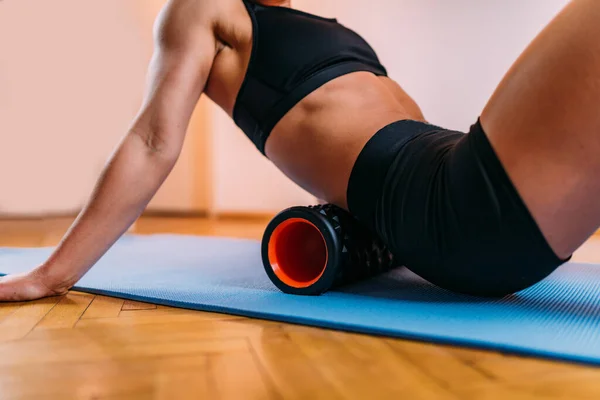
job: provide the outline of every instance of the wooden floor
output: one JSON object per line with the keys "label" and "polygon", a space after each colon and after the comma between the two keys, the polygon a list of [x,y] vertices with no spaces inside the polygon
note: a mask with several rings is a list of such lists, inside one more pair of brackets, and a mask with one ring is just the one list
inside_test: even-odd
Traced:
{"label": "wooden floor", "polygon": [[[47,299],[27,304],[0,304],[0,399],[340,399],[534,399],[600,399],[600,369],[470,350],[338,332],[222,315],[181,310],[79,293],[71,293],[64,297]],[[267,221],[215,221],[196,219],[143,218],[136,227],[137,234],[164,232],[260,238]],[[46,246],[56,244],[70,222],[67,218],[41,221],[0,221],[0,246]],[[578,261],[600,262],[600,240],[592,240],[573,258]]]}

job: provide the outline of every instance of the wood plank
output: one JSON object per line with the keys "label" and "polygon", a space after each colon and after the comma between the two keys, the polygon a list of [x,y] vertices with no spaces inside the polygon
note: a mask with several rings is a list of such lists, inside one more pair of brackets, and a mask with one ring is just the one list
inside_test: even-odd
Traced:
{"label": "wood plank", "polygon": [[[150,316],[158,318],[161,316],[175,315],[188,314],[198,313],[199,311],[192,310],[180,308],[169,307],[158,305],[154,309],[150,309],[128,310],[122,309],[119,315],[122,319],[123,317],[127,318],[146,317]],[[212,314],[215,315],[220,315],[218,314]]]}
{"label": "wood plank", "polygon": [[128,300],[126,300],[123,305],[122,307],[122,311],[147,310],[153,310],[157,309],[157,305]]}
{"label": "wood plank", "polygon": [[[539,359],[505,355],[497,353],[459,349],[455,349],[451,352],[458,359],[473,366],[479,370],[495,376],[497,381],[501,383],[508,390],[521,393],[526,396],[552,397],[569,399],[578,398],[600,398],[600,386],[588,384],[595,381],[600,381],[600,369],[591,367],[557,362]],[[482,388],[472,388],[476,391]]]}
{"label": "wood plank", "polygon": [[[210,368],[207,355],[202,358],[202,363],[196,366],[176,367],[164,372],[160,374],[160,378],[155,386],[154,391],[150,396],[145,397],[145,399],[169,400],[178,399],[188,400],[205,399],[216,399],[212,377],[208,372]],[[131,397],[123,397],[123,400],[127,400]]]}
{"label": "wood plank", "polygon": [[124,303],[123,299],[112,298],[104,296],[96,296],[92,302],[85,312],[81,317],[82,320],[88,319],[103,318],[114,318],[118,317]]}
{"label": "wood plank", "polygon": [[13,313],[24,304],[22,303],[0,303],[0,322],[5,318],[9,316]]}
{"label": "wood plank", "polygon": [[265,373],[269,378],[282,398],[291,400],[298,399],[339,399],[343,398],[333,385],[321,373],[304,353],[289,337],[285,332],[278,328],[262,335],[253,337],[249,339],[256,358],[263,367]]}
{"label": "wood plank", "polygon": [[241,317],[232,316],[224,314],[217,314],[194,311],[183,312],[179,313],[169,313],[154,315],[153,311],[135,312],[122,312],[118,318],[93,318],[81,319],[76,326],[78,328],[93,328],[123,326],[137,326],[161,324],[180,324],[198,322],[241,320]]}
{"label": "wood plank", "polygon": [[214,392],[212,398],[229,399],[273,399],[279,397],[273,388],[261,373],[248,347],[245,352],[235,352],[212,354],[207,356],[208,360],[208,366],[214,387]]}
{"label": "wood plank", "polygon": [[513,391],[497,378],[494,370],[485,370],[476,365],[457,358],[454,353],[458,351],[465,351],[479,354],[484,352],[472,350],[465,350],[431,344],[390,339],[384,340],[396,354],[412,363],[443,386],[446,387],[462,399],[479,399],[503,395],[512,398],[523,394],[518,391]]}
{"label": "wood plank", "polygon": [[[167,359],[155,357],[142,360],[111,360],[88,363],[61,362],[50,368],[46,365],[32,365],[7,368],[0,367],[0,384],[6,397],[54,399],[72,398],[75,392],[80,398],[141,399],[196,399],[200,398],[221,399],[261,399],[280,398],[263,381],[251,355],[247,348],[241,351],[172,357]],[[32,381],[40,382],[38,385],[28,385]]]}
{"label": "wood plank", "polygon": [[[492,388],[497,386],[496,378],[490,371],[484,371],[458,359],[452,354],[453,348],[439,346],[431,344],[390,339],[385,339],[384,342],[389,346],[390,350],[394,352],[400,357],[410,362],[434,379],[441,385],[450,389],[454,392],[462,393],[462,390],[469,385],[478,384],[482,382]],[[369,341],[369,339],[361,338],[362,341]]]}
{"label": "wood plank", "polygon": [[60,300],[56,305],[40,322],[35,328],[35,330],[50,329],[70,328],[74,327],[77,322],[94,299],[94,295],[69,293]]}
{"label": "wood plank", "polygon": [[285,329],[292,341],[309,357],[310,361],[336,388],[345,398],[396,398],[405,396],[412,399],[458,399],[455,395],[409,361],[396,356],[385,343],[374,339],[370,345],[370,351],[361,351],[358,357],[356,352],[352,353],[342,344],[345,333],[324,331],[301,327],[294,327]]}
{"label": "wood plank", "polygon": [[193,354],[167,358],[155,357],[127,360],[108,360],[92,362],[61,362],[50,364],[34,364],[6,367],[0,367],[0,386],[2,390],[2,398],[63,399],[79,398],[84,399],[188,399],[207,398],[207,374],[203,373],[207,370],[206,354]]}
{"label": "wood plank", "polygon": [[60,297],[52,297],[21,305],[14,312],[3,319],[0,323],[0,343],[20,339],[26,336],[40,321],[61,299]]}
{"label": "wood plank", "polygon": [[123,327],[119,329],[53,329],[37,331],[29,338],[7,343],[0,343],[0,367],[17,367],[35,364],[101,362],[112,360],[128,360],[145,359],[149,357],[176,357],[193,354],[202,354],[219,353],[233,351],[247,351],[248,345],[245,338],[212,338],[204,339],[199,335],[193,336],[191,330],[189,334],[190,340],[181,340],[181,338],[173,338],[168,334],[163,334],[150,332],[144,333]]}
{"label": "wood plank", "polygon": [[[260,337],[277,328],[265,328],[250,321],[246,323],[239,323],[238,321],[226,320],[219,321],[202,319],[191,316],[177,316],[177,319],[171,318],[166,321],[159,321],[139,323],[135,319],[126,321],[121,318],[113,320],[121,323],[108,324],[99,322],[108,322],[110,319],[86,320],[85,328],[78,325],[77,331],[81,331],[83,335],[95,336],[101,334],[108,338],[117,338],[121,341],[128,340],[126,336],[128,335],[135,339],[137,343],[154,343],[158,345],[164,342],[191,342],[205,340],[212,340]],[[31,332],[29,339],[44,339],[46,336],[40,336],[39,332]],[[94,321],[98,324],[87,324]]]}

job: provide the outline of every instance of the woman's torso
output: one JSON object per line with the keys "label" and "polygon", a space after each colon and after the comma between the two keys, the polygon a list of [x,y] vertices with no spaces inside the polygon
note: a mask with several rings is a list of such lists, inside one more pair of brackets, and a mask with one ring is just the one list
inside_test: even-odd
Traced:
{"label": "woman's torso", "polygon": [[[391,79],[368,72],[360,71],[343,75],[328,82],[313,91],[297,103],[275,124],[266,141],[265,152],[268,158],[284,173],[299,185],[316,196],[329,202],[345,207],[347,184],[355,161],[365,144],[378,130],[392,122],[403,119],[423,119],[419,108],[409,96]],[[204,92],[233,118],[237,99],[245,79],[253,49],[253,22],[242,0],[227,0],[219,3],[220,13],[224,17],[216,25],[215,34],[224,45],[216,57]],[[278,8],[269,11],[285,13],[290,11]],[[280,57],[286,54],[273,54],[272,57]]]}

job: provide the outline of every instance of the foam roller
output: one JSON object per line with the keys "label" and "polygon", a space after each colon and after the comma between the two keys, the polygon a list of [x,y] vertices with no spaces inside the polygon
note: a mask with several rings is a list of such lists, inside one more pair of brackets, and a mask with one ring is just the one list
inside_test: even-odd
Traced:
{"label": "foam roller", "polygon": [[319,295],[331,289],[377,275],[398,266],[398,262],[383,243],[346,211],[333,205],[326,205],[303,207],[293,207],[280,212],[269,224],[262,239],[262,258],[265,271],[275,286],[285,293],[300,295]]}

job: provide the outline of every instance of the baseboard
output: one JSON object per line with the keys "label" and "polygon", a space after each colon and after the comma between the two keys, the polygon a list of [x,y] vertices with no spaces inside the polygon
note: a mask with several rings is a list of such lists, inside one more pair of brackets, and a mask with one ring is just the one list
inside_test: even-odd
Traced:
{"label": "baseboard", "polygon": [[206,211],[196,211],[192,212],[186,211],[156,211],[148,211],[143,213],[142,217],[157,218],[204,218],[222,220],[227,220],[260,221],[272,219],[276,214],[275,212],[270,213],[268,212],[226,212],[210,213]]}
{"label": "baseboard", "polygon": [[[276,214],[276,212],[269,213],[267,212],[228,212],[210,213],[206,211],[159,211],[154,210],[144,212],[141,217],[158,218],[206,218],[228,220],[250,220],[254,221],[272,219]],[[0,220],[5,221],[33,221],[49,219],[76,218],[79,213],[78,211],[40,214],[20,214],[16,213],[4,214],[0,213]]]}
{"label": "baseboard", "polygon": [[208,218],[210,214],[206,211],[177,211],[155,210],[150,210],[143,213],[141,217],[160,218]]}
{"label": "baseboard", "polygon": [[80,211],[73,211],[71,212],[43,213],[44,214],[34,214],[26,213],[28,214],[12,213],[0,213],[0,220],[5,221],[33,221],[49,219],[59,219],[68,218],[72,219],[76,218]]}
{"label": "baseboard", "polygon": [[[65,218],[75,218],[79,214],[80,210],[73,210],[75,211],[56,212],[33,214],[29,213],[25,214],[17,213],[0,213],[0,220],[8,221],[11,220],[18,220],[22,221],[33,220],[54,219]],[[204,211],[199,212],[179,211],[159,211],[154,210],[150,211],[147,211],[142,214],[142,217],[180,218],[205,218],[209,217],[208,212]]]}
{"label": "baseboard", "polygon": [[212,218],[222,220],[226,220],[261,221],[270,220],[278,213],[272,212],[219,212],[211,215]]}

